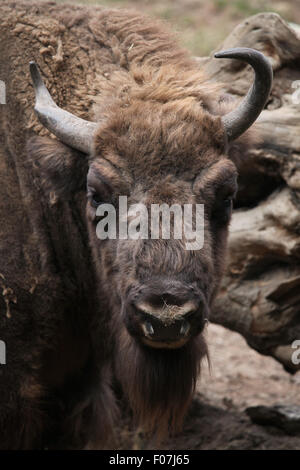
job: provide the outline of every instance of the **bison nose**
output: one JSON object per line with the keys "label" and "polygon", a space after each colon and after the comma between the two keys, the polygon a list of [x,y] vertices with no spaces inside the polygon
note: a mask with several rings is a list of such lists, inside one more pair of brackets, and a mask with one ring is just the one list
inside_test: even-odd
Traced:
{"label": "bison nose", "polygon": [[188,300],[186,298],[164,293],[160,295],[150,295],[132,302],[127,310],[126,326],[132,335],[141,339],[144,344],[156,348],[177,348],[182,346],[188,341],[190,337],[200,333],[203,329],[205,321],[204,306],[201,300],[195,298]]}

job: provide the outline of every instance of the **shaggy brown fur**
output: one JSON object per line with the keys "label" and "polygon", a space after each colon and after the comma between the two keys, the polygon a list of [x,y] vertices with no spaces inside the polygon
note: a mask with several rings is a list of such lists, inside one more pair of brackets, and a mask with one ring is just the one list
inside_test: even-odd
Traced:
{"label": "shaggy brown fur", "polygon": [[[186,51],[180,48],[165,26],[132,12],[32,2],[4,0],[0,6],[0,78],[7,83],[7,105],[0,107],[0,220],[0,273],[3,291],[0,301],[0,338],[7,344],[7,365],[1,366],[0,397],[0,448],[79,447],[91,441],[103,443],[110,434],[118,414],[118,404],[113,388],[113,379],[120,383],[137,419],[146,429],[161,435],[180,426],[198,376],[201,358],[207,354],[202,333],[178,350],[155,350],[142,345],[127,332],[124,322],[129,294],[151,282],[153,288],[167,277],[178,281],[200,295],[206,315],[217,291],[224,266],[226,242],[230,211],[224,210],[221,202],[236,192],[236,168],[226,155],[230,155],[219,115],[219,87],[207,82],[196,64]],[[182,240],[98,241],[95,232],[95,211],[84,191],[91,175],[95,178],[102,197],[114,202],[118,195],[128,195],[129,203],[206,203],[205,248],[196,252],[184,250]],[[81,117],[100,121],[91,159],[49,137],[32,112],[34,99],[27,64],[34,59],[40,65],[47,85],[58,105]],[[241,139],[234,149],[234,158],[244,151],[246,140]]]}

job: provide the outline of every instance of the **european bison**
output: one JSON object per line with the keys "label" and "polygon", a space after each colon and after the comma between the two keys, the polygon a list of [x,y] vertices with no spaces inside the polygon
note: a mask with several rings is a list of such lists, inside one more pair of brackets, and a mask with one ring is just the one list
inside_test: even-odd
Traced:
{"label": "european bison", "polygon": [[[127,398],[137,422],[146,430],[162,435],[179,427],[190,400],[199,370],[200,360],[208,353],[202,332],[224,268],[227,233],[233,199],[237,189],[237,169],[234,162],[244,155],[251,140],[250,132],[240,137],[253,123],[263,108],[270,90],[272,78],[271,67],[262,54],[254,50],[241,48],[219,53],[218,58],[235,58],[249,63],[255,71],[255,80],[247,96],[226,113],[221,86],[208,82],[196,62],[187,51],[180,48],[165,26],[132,12],[73,6],[3,1],[0,8],[1,59],[0,77],[7,85],[6,105],[1,105],[0,151],[1,197],[0,335],[6,346],[6,365],[1,365],[0,400],[1,448],[82,447],[91,441],[102,442],[109,436],[118,416],[118,400],[121,393]],[[117,204],[119,196],[127,196],[128,204],[141,203],[148,208],[153,204],[205,204],[203,249],[187,250],[183,239],[115,239],[99,240],[96,234],[97,210],[104,203]],[[44,79],[60,107],[56,106],[44,83]],[[36,94],[35,110],[42,126],[32,112]],[[32,87],[28,67],[29,61],[36,61],[31,63]]]}

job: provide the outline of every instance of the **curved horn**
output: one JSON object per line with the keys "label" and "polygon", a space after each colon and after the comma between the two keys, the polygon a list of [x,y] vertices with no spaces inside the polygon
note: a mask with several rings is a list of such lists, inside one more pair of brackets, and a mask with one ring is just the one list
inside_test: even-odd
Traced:
{"label": "curved horn", "polygon": [[87,154],[91,152],[94,133],[97,127],[96,123],[87,121],[75,116],[67,111],[60,108],[55,104],[43,81],[38,67],[35,62],[31,61],[30,64],[30,71],[35,93],[36,101],[34,109],[41,123],[62,142],[82,152]]}
{"label": "curved horn", "polygon": [[234,140],[246,131],[253,123],[257,118],[263,109],[268,98],[272,85],[273,73],[270,61],[260,52],[256,50],[248,48],[234,48],[219,52],[214,55],[217,58],[233,58],[241,60],[248,63],[253,67],[255,74],[255,79],[253,84],[246,96],[237,108],[229,113],[223,116],[222,119],[227,135],[229,141]]}

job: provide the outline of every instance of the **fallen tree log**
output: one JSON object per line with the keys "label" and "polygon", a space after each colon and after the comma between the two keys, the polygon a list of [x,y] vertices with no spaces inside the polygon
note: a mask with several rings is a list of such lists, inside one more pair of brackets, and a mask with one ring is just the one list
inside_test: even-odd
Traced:
{"label": "fallen tree log", "polygon": [[[269,100],[256,125],[261,137],[260,142],[254,147],[240,169],[239,183],[240,189],[238,194],[230,231],[227,271],[211,316],[211,321],[218,323],[243,335],[250,346],[261,353],[274,357],[291,373],[299,369],[292,344],[296,340],[300,340],[300,38],[299,29],[286,23],[277,14],[263,13],[251,17],[238,26],[217,50],[240,46],[258,49],[270,59],[274,72],[274,86]],[[201,60],[212,80],[223,82],[228,93],[237,97],[244,95],[249,86],[249,67],[237,60],[215,61],[213,57]]]}

